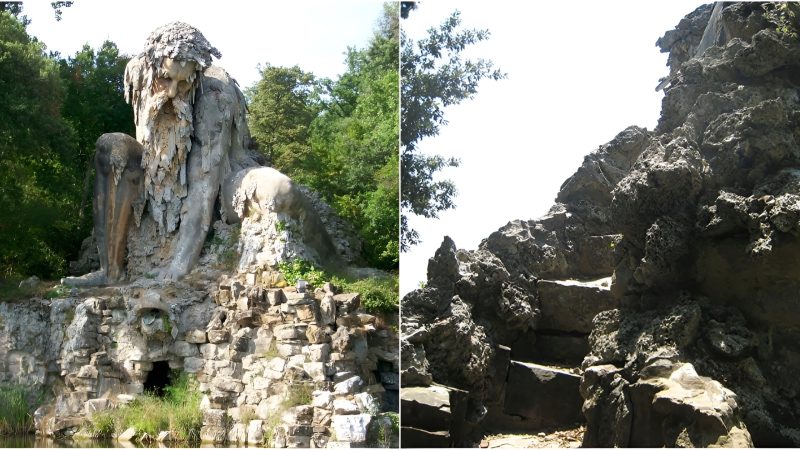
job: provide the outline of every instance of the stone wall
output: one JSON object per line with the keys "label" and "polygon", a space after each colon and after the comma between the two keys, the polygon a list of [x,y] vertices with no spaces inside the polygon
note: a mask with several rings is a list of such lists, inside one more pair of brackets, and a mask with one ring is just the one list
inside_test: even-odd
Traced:
{"label": "stone wall", "polygon": [[276,447],[324,447],[329,442],[364,443],[373,418],[384,406],[396,407],[398,362],[397,339],[388,320],[362,312],[358,293],[338,294],[330,283],[314,292],[297,293],[295,288],[267,288],[252,276],[211,281],[208,272],[191,276],[184,282],[163,283],[145,279],[123,286],[72,292],[70,297],[51,300],[34,299],[21,304],[0,304],[0,382],[18,383],[44,391],[47,403],[35,412],[37,431],[49,435],[71,435],[94,412],[120,407],[144,392],[149,374],[158,363],[194,375],[200,384],[204,422],[201,435],[204,441],[257,444],[269,433]]}

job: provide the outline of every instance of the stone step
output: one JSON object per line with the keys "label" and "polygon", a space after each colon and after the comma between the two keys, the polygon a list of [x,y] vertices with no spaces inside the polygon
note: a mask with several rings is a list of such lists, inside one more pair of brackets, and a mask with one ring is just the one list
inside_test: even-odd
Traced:
{"label": "stone step", "polygon": [[607,277],[589,281],[571,280],[539,280],[537,284],[539,294],[540,308],[542,314],[538,329],[566,332],[590,333],[594,316],[600,312],[619,307],[619,300],[612,297],[610,289],[611,277]]}
{"label": "stone step", "polygon": [[583,401],[579,391],[581,375],[562,367],[556,367],[511,360],[509,367],[508,376],[505,388],[505,397],[502,409],[492,409],[486,419],[486,426],[496,432],[530,432],[552,427],[570,426],[584,421],[581,409]]}
{"label": "stone step", "polygon": [[554,363],[560,365],[572,366],[576,367],[580,365],[584,358],[589,352],[588,334],[582,333],[574,333],[550,331],[538,331],[530,330],[521,335],[511,346],[511,359],[522,362],[543,363]]}
{"label": "stone step", "polygon": [[453,443],[450,436],[461,436],[465,425],[467,392],[462,390],[440,385],[434,385],[425,387],[403,387],[400,392],[401,413],[403,429],[401,431],[401,439],[405,447],[407,442],[418,442],[417,439],[422,439],[426,436],[432,440],[430,444],[420,446],[427,447],[432,446],[433,442],[444,443],[449,446]]}

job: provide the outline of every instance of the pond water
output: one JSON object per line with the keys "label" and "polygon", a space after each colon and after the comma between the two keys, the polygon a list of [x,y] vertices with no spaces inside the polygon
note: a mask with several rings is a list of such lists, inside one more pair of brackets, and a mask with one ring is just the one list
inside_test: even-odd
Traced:
{"label": "pond water", "polygon": [[127,442],[123,443],[115,440],[107,439],[101,439],[89,440],[85,439],[75,440],[56,440],[41,437],[31,434],[24,435],[0,436],[0,448],[107,448],[157,448],[162,447],[179,448],[183,447],[202,448],[216,448],[241,447],[245,445],[216,445],[195,443],[191,444],[185,443],[155,444],[149,446],[137,443]]}

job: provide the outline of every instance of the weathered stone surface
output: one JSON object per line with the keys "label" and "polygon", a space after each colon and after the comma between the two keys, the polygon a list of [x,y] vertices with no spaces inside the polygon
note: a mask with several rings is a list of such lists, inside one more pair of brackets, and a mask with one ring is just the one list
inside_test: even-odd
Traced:
{"label": "weathered stone surface", "polygon": [[337,439],[348,441],[352,443],[361,443],[365,441],[367,436],[367,429],[372,417],[368,414],[358,414],[354,415],[334,415],[332,421],[331,427],[336,435]]}
{"label": "weathered stone surface", "polygon": [[199,350],[196,344],[189,343],[185,341],[176,341],[171,345],[170,351],[174,354],[180,357],[194,357],[199,355]]}
{"label": "weathered stone surface", "polygon": [[319,310],[320,312],[320,319],[319,324],[323,325],[331,325],[335,323],[336,315],[336,302],[333,297],[333,294],[329,292],[324,296],[320,302]]}
{"label": "weathered stone surface", "polygon": [[176,435],[171,431],[161,431],[156,438],[156,442],[163,443],[170,442],[178,440]]}
{"label": "weathered stone surface", "polygon": [[117,436],[117,440],[121,442],[128,442],[132,440],[136,435],[136,429],[132,427],[130,427],[121,433]]}
{"label": "weathered stone surface", "polygon": [[213,344],[217,344],[226,342],[230,339],[230,335],[229,331],[225,330],[207,330],[208,341]]}
{"label": "weathered stone surface", "polygon": [[333,392],[337,394],[354,394],[358,392],[364,385],[362,378],[358,376],[352,376],[334,385]]}
{"label": "weathered stone surface", "polygon": [[193,329],[195,330],[190,330],[185,333],[184,340],[189,343],[196,344],[202,344],[207,342],[207,338],[206,331],[201,329]]}
{"label": "weathered stone surface", "polygon": [[347,293],[345,294],[337,294],[333,296],[336,305],[335,312],[337,317],[355,312],[359,308],[361,300],[359,293]]}
{"label": "weathered stone surface", "polygon": [[251,420],[247,426],[247,442],[250,444],[262,444],[264,437],[263,420]]}
{"label": "weathered stone surface", "polygon": [[605,278],[590,282],[582,282],[573,280],[561,281],[540,280],[537,285],[539,290],[539,302],[541,310],[541,317],[538,329],[571,332],[589,333],[592,329],[592,320],[597,313],[619,307],[619,300],[612,297],[610,290],[611,278]]}
{"label": "weathered stone surface", "polygon": [[340,414],[344,415],[351,414],[358,414],[360,411],[358,406],[355,402],[343,399],[335,399],[333,402],[334,414]]}
{"label": "weathered stone surface", "polygon": [[404,447],[413,448],[446,448],[452,446],[452,438],[448,431],[430,431],[407,426],[401,427],[401,441]]}
{"label": "weathered stone surface", "polygon": [[201,429],[200,434],[200,438],[201,442],[216,443],[221,443],[225,442],[228,436],[227,435],[226,428],[220,426],[216,426],[204,425]]}
{"label": "weathered stone surface", "polygon": [[579,390],[580,376],[560,369],[528,363],[512,361],[509,367],[508,379],[504,407],[505,414],[520,416],[524,420],[512,426],[533,430],[548,427],[568,426],[582,420],[581,407],[583,403]]}

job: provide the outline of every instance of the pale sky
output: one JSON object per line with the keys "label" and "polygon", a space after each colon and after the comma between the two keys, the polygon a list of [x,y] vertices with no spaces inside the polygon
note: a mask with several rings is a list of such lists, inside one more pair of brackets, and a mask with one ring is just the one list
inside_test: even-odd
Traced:
{"label": "pale sky", "polygon": [[509,76],[507,80],[481,82],[476,98],[446,110],[445,116],[449,123],[436,138],[421,141],[420,150],[461,158],[462,166],[444,171],[442,175],[453,180],[457,186],[456,209],[441,213],[439,219],[412,218],[410,223],[419,232],[424,243],[401,255],[401,296],[426,279],[427,262],[446,235],[452,237],[459,248],[476,249],[481,240],[513,219],[534,219],[544,215],[553,203],[561,184],[579,167],[585,155],[607,142],[630,124],[653,129],[658,121],[663,94],[654,91],[660,77],[667,75],[666,58],[655,46],[655,41],[703,2],[694,0],[614,1],[595,2],[447,1],[424,1],[400,25],[415,40],[426,35],[425,30],[442,22],[453,10],[460,9],[464,27],[490,29],[491,39],[471,48],[470,56],[489,58]]}
{"label": "pale sky", "polygon": [[318,76],[335,78],[345,70],[344,55],[348,46],[363,48],[368,42],[382,13],[382,2],[374,0],[254,1],[227,0],[223,1],[196,0],[192,1],[156,0],[119,1],[109,0],[75,0],[72,7],[63,9],[63,19],[56,23],[49,0],[23,1],[23,11],[32,21],[27,30],[46,44],[49,50],[59,51],[64,56],[72,56],[87,43],[97,50],[105,39],[115,42],[122,53],[133,55],[140,53],[150,32],[171,21],[180,20],[195,26],[223,55],[217,64],[226,69],[243,89],[252,85],[260,78],[256,65],[267,63],[288,67],[295,65]]}

